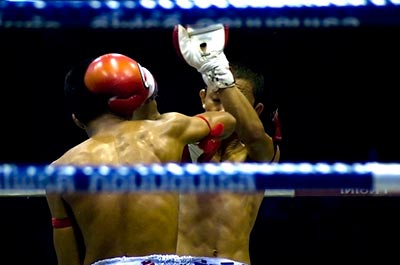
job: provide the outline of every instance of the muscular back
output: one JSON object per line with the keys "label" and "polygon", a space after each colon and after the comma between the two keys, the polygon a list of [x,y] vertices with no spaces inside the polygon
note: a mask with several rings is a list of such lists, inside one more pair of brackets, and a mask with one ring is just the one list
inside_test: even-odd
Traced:
{"label": "muscular back", "polygon": [[140,163],[144,164],[149,163],[174,162],[178,162],[184,145],[174,132],[173,128],[177,122],[171,119],[170,123],[163,123],[164,119],[160,120],[132,121],[127,121],[119,123],[104,129],[87,140],[68,151],[61,158],[54,162],[56,164],[73,164],[77,165],[96,164],[102,164],[121,165],[126,164],[130,165]]}
{"label": "muscular back", "polygon": [[[180,217],[177,253],[183,255],[213,256],[227,258],[250,264],[249,247],[250,234],[255,222],[263,197],[263,193],[242,193],[220,192],[211,194],[182,194],[180,198]],[[242,162],[246,161],[247,155],[247,151],[243,144],[239,140],[228,143],[230,144],[221,148],[219,153],[214,156],[212,162],[219,162],[223,161],[236,162]]]}
{"label": "muscular back", "polygon": [[[178,220],[178,195],[174,193],[164,193],[137,193],[123,194],[119,193],[79,194],[65,194],[61,196],[54,194],[48,194],[48,198],[53,217],[60,218],[71,216],[76,223],[73,233],[78,233],[75,240],[83,239],[84,251],[84,264],[90,264],[98,260],[118,256],[139,256],[157,253],[162,254],[169,253],[174,255],[176,247]],[[155,121],[131,121],[121,122],[104,128],[83,143],[73,148],[53,164],[95,165],[104,164],[120,165],[124,164],[168,162],[179,161],[184,144],[180,140],[177,120],[174,114]],[[66,239],[72,237],[67,230],[72,228],[55,229],[54,231]],[[62,244],[69,244],[67,240],[59,239]]]}

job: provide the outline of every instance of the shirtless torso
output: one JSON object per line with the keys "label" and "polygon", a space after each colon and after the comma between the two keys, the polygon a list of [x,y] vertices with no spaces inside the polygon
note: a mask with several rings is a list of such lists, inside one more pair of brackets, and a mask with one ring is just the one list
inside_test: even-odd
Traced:
{"label": "shirtless torso", "polygon": [[[250,264],[249,247],[250,240],[249,236],[255,222],[264,194],[262,193],[249,193],[219,192],[218,193],[194,194],[184,194],[180,196],[180,217],[177,253],[183,255],[189,253],[196,256],[224,257],[249,264]],[[212,162],[219,162],[223,161],[234,162],[242,162],[246,161],[247,155],[246,149],[241,142],[236,139],[224,144],[216,155],[213,157]]]}
{"label": "shirtless torso", "polygon": [[[264,196],[264,192],[250,193],[219,192],[211,194],[181,194],[180,199],[180,215],[177,251],[179,255],[191,255],[217,257],[222,257],[250,264],[250,236],[254,225]],[[210,162],[264,162],[279,161],[280,155],[279,147],[275,151],[272,138],[266,133],[258,116],[252,105],[249,101],[253,103],[252,88],[251,82],[237,78],[236,87],[225,89],[219,93],[208,92],[203,94],[203,102],[207,110],[224,110],[233,114],[237,121],[237,126],[234,134],[222,141],[221,146]]]}
{"label": "shirtless torso", "polygon": [[[70,218],[74,225],[70,227],[55,229],[55,246],[63,246],[58,248],[59,264],[91,264],[99,260],[112,257],[127,256],[140,256],[152,254],[175,254],[177,238],[178,223],[179,197],[176,192],[152,192],[148,193],[129,193],[57,194],[51,193],[47,194],[52,216],[59,219]],[[107,116],[97,121],[96,130],[89,139],[68,151],[52,164],[59,165],[66,164],[81,165],[124,165],[175,162],[180,160],[183,147],[189,142],[197,141],[208,134],[209,130],[208,126],[202,119],[189,117],[176,113],[160,115],[156,120],[122,121],[118,118]],[[219,113],[213,118],[206,113],[204,117],[209,117],[210,123],[218,120],[218,115],[227,116]],[[228,126],[225,131],[234,130]]]}

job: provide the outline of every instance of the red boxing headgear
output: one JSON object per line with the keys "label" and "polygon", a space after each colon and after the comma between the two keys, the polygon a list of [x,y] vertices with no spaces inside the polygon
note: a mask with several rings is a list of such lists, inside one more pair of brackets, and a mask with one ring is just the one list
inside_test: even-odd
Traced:
{"label": "red boxing headgear", "polygon": [[[109,53],[96,58],[89,66],[85,74],[84,79],[85,85],[91,92],[99,94],[109,94],[111,97],[108,102],[109,107],[111,111],[119,115],[130,117],[135,110],[140,107],[154,90],[148,81],[147,75],[151,74],[144,71],[142,67],[134,60],[124,55],[115,53]],[[151,76],[153,80],[155,79]]]}

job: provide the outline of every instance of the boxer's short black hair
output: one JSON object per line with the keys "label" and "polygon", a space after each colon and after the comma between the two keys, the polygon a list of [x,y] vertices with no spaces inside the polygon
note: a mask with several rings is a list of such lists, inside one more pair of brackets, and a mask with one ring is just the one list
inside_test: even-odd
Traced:
{"label": "boxer's short black hair", "polygon": [[64,92],[67,106],[77,119],[84,124],[86,124],[91,121],[103,114],[108,112],[108,103],[109,95],[97,94],[91,93],[84,83],[84,77],[89,65],[95,58],[90,58],[80,62],[76,65],[66,74],[64,82]]}

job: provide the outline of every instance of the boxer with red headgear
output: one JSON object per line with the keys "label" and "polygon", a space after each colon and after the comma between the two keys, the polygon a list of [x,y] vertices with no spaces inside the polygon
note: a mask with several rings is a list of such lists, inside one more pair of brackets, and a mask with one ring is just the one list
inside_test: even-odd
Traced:
{"label": "boxer with red headgear", "polygon": [[[186,116],[176,112],[160,114],[155,99],[157,88],[155,79],[149,71],[134,60],[122,54],[105,54],[93,60],[87,60],[80,63],[67,74],[64,87],[67,102],[76,123],[87,132],[89,138],[69,150],[52,164],[57,165],[126,165],[173,162],[180,162],[184,146],[199,141],[210,134],[210,127],[220,126],[219,138],[227,138],[233,131],[237,121],[227,112],[206,112],[201,114],[202,118]],[[147,264],[149,258],[139,258],[152,254],[175,254],[178,230],[179,197],[176,192],[128,193],[92,193],[68,194],[48,191],[46,195],[53,219],[54,243],[59,265],[114,264],[128,262],[125,256],[130,256],[130,264]],[[166,264],[163,256],[152,257],[151,262],[158,265],[157,260]]]}

